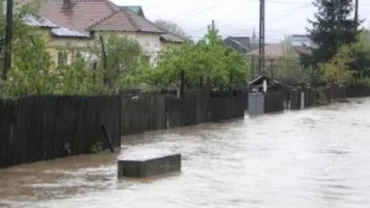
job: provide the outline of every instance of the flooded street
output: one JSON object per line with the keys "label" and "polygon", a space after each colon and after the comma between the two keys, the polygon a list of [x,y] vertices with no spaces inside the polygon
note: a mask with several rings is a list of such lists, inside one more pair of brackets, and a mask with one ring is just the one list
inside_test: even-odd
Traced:
{"label": "flooded street", "polygon": [[337,104],[325,107],[245,119],[228,123],[208,124],[135,136],[125,138],[120,155],[125,153],[125,149],[152,148],[167,150],[181,153],[183,157],[182,172],[163,177],[140,180],[123,179],[116,180],[116,161],[118,154],[105,153],[98,155],[80,156],[19,166],[0,171],[0,207],[28,207],[32,208],[43,207],[47,208],[62,207],[118,207],[145,208],[154,206],[164,208],[187,208],[202,207],[206,208],[259,207],[316,207],[370,207],[370,99],[361,99],[362,103],[354,101],[344,104]]}

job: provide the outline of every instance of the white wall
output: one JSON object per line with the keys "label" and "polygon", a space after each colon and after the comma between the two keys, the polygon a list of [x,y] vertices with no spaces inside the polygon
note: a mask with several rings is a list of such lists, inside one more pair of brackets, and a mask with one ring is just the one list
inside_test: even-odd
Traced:
{"label": "white wall", "polygon": [[136,35],[135,39],[139,42],[143,49],[145,55],[149,56],[151,64],[154,64],[157,57],[159,53],[162,49],[162,44],[160,40],[160,36],[159,34],[143,33],[136,33]]}
{"label": "white wall", "polygon": [[155,64],[155,61],[159,53],[162,49],[163,48],[162,43],[160,40],[160,34],[154,33],[142,33],[144,32],[129,33],[126,32],[121,34],[131,38],[132,38],[139,42],[139,43],[143,49],[144,54],[150,58],[151,65]]}
{"label": "white wall", "polygon": [[[160,34],[150,33],[140,33],[142,32],[132,33],[133,32],[128,33],[124,32],[126,33],[119,33],[133,39],[134,39],[139,42],[143,49],[144,54],[148,56],[150,59],[151,64],[155,64],[155,61],[159,53],[162,49],[163,48],[162,43],[160,40]],[[63,46],[67,46],[67,45],[78,48],[84,48],[88,46],[91,41],[91,40],[78,39],[56,38],[54,39],[53,39],[49,42],[49,46],[54,47]],[[99,35],[103,35],[104,37],[105,32],[96,34],[96,37],[99,37]]]}

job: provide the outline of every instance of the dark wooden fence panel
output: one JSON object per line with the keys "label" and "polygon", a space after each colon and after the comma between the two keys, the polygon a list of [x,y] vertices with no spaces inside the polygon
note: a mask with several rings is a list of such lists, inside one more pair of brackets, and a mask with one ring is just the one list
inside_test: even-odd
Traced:
{"label": "dark wooden fence panel", "polygon": [[11,150],[10,147],[12,135],[14,131],[14,127],[13,123],[14,115],[15,101],[11,100],[0,100],[0,153],[0,168],[3,167],[7,166],[9,155],[11,154]]}
{"label": "dark wooden fence panel", "polygon": [[148,95],[144,97],[145,103],[145,120],[146,126],[145,130],[154,130],[165,129],[167,120],[166,117],[166,108],[165,97],[161,95]]}
{"label": "dark wooden fence panel", "polygon": [[235,96],[217,97],[211,98],[209,102],[209,106],[210,116],[209,120],[215,122],[224,120],[240,118],[244,117],[245,113],[246,100],[244,94],[239,94]]}
{"label": "dark wooden fence panel", "polygon": [[168,128],[170,128],[184,126],[184,112],[183,114],[184,108],[184,103],[182,99],[180,99],[168,97],[167,99],[166,97],[166,107],[168,118]]}
{"label": "dark wooden fence panel", "polygon": [[183,98],[184,106],[183,117],[184,121],[182,122],[184,126],[198,125],[198,116],[197,107],[198,109],[197,103],[198,95],[197,97],[198,92],[188,92],[190,93],[186,93],[184,99]]}
{"label": "dark wooden fence panel", "polygon": [[293,110],[297,110],[301,107],[299,105],[300,103],[300,95],[298,90],[292,90],[290,95],[290,99],[291,109]]}
{"label": "dark wooden fence panel", "polygon": [[124,98],[122,101],[122,120],[121,118],[122,124],[122,129],[121,135],[126,135],[143,133],[146,129],[145,114],[145,100],[142,98],[133,99],[129,98]]}
{"label": "dark wooden fence panel", "polygon": [[82,154],[91,152],[90,148],[98,142],[102,142],[104,150],[108,147],[108,143],[102,131],[102,125],[106,128],[114,147],[120,146],[121,122],[120,114],[121,108],[121,102],[120,97],[112,96],[87,97],[73,96],[43,96],[41,97],[34,96],[21,98],[14,101],[10,100],[2,101],[0,108],[0,167],[6,167],[14,165],[57,158],[71,155]]}
{"label": "dark wooden fence panel", "polygon": [[327,86],[325,89],[325,93],[327,100],[329,103],[333,101],[334,99],[333,89],[332,88]]}
{"label": "dark wooden fence panel", "polygon": [[209,100],[210,95],[208,90],[203,90],[196,93],[197,110],[197,123],[209,122],[209,104],[210,98]]}
{"label": "dark wooden fence panel", "polygon": [[215,122],[220,121],[226,119],[226,111],[228,110],[226,104],[226,99],[221,97],[217,98],[211,98],[209,104],[210,117],[209,118],[210,121]]}
{"label": "dark wooden fence panel", "polygon": [[355,97],[361,97],[370,96],[370,87],[366,86],[358,85],[354,85],[352,86],[348,86],[347,89],[347,96],[350,97],[354,98]]}
{"label": "dark wooden fence panel", "polygon": [[[121,144],[121,110],[122,112],[121,98],[118,96],[107,96],[103,99],[95,98],[100,100],[98,108],[100,112],[99,117],[94,120],[98,122],[96,125],[100,125],[101,127],[102,128],[96,130],[99,132],[105,137],[102,127],[103,126],[105,127],[109,136],[112,140],[112,143],[114,147],[119,147]],[[104,148],[108,148],[108,144],[105,140],[104,144],[105,144]],[[97,142],[101,137],[99,136]],[[106,107],[109,106],[109,108]]]}
{"label": "dark wooden fence panel", "polygon": [[233,111],[232,118],[243,118],[245,115],[245,109],[247,105],[246,102],[248,101],[244,98],[246,97],[245,94],[241,94],[241,95],[236,96],[232,98],[233,106]]}
{"label": "dark wooden fence panel", "polygon": [[310,99],[311,106],[316,106],[317,104],[317,100],[319,96],[319,94],[318,89],[312,88],[311,91],[311,98],[310,96],[311,101]]}
{"label": "dark wooden fence panel", "polygon": [[284,100],[284,96],[283,92],[279,91],[277,92],[269,92],[265,94],[265,100],[264,104],[265,106],[265,113],[269,113],[273,112],[282,111],[284,110],[284,106],[283,104]]}

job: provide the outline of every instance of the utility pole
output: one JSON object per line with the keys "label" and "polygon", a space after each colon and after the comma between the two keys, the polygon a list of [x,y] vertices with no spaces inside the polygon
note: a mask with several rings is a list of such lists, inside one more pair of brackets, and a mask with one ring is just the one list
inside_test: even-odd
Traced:
{"label": "utility pole", "polygon": [[341,4],[341,0],[337,0],[336,2],[337,12],[337,27],[336,29],[337,35],[336,39],[337,38],[336,42],[337,50],[339,50],[340,46],[341,31],[342,29],[341,30],[342,19]]}
{"label": "utility pole", "polygon": [[215,30],[215,22],[216,21],[212,20],[211,25],[212,30]]}
{"label": "utility pole", "polygon": [[265,48],[265,0],[260,0],[260,9],[259,14],[260,12],[259,30],[259,62],[258,66],[259,68],[259,72],[261,75],[263,68],[264,70]]}
{"label": "utility pole", "polygon": [[7,0],[6,17],[5,36],[5,45],[4,60],[3,79],[6,80],[7,78],[7,74],[11,67],[11,51],[12,33],[13,13],[13,0]]}
{"label": "utility pole", "polygon": [[[359,14],[358,16],[359,10],[359,0],[355,0],[355,13],[354,11],[355,19],[355,23],[359,22],[358,21]],[[358,29],[357,27],[356,29]]]}

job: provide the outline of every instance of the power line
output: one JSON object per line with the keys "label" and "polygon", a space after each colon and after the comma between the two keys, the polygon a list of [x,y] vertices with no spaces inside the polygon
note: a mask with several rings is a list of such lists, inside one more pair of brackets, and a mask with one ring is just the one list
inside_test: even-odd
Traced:
{"label": "power line", "polygon": [[[286,10],[280,12],[283,12],[284,12],[282,15],[280,15],[274,18],[274,20],[275,20],[288,16],[293,13],[300,9],[302,9],[310,6],[309,4],[307,5],[308,4],[301,6],[290,9],[288,10],[290,11],[285,12],[286,11]],[[253,18],[245,18],[247,19],[240,20],[233,22],[222,25],[219,26],[221,27],[227,25],[234,25],[245,21],[255,19]],[[279,12],[275,14],[279,14],[281,13]]]}
{"label": "power line", "polygon": [[[310,4],[304,4],[306,5],[301,5],[298,7],[296,7],[289,9],[289,11],[284,10],[276,13],[277,14],[283,13],[283,14],[278,16],[273,19],[276,20],[286,17],[293,13],[300,10],[301,9],[311,6]],[[243,19],[227,23],[223,24],[217,26],[217,28],[221,28],[227,26],[233,25],[244,22],[249,20],[253,20],[255,17],[252,18],[250,17]],[[206,27],[203,28],[195,31],[191,31],[195,33],[200,32],[207,29]]]}
{"label": "power line", "polygon": [[[175,19],[181,17],[186,14],[187,14],[186,18],[189,19],[193,18],[204,12],[209,11],[207,10],[211,10],[217,7],[219,4],[224,3],[224,0],[220,0],[210,6],[200,10],[194,10],[197,11],[197,12],[193,14],[183,13],[180,15],[178,15],[170,19]],[[189,16],[190,15],[192,16]]]}
{"label": "power line", "polygon": [[[205,12],[213,9],[219,6],[220,4],[226,2],[222,0],[220,1],[215,2],[217,3],[210,5],[212,6],[207,7],[202,10],[199,11],[193,14],[184,13],[180,15],[178,15],[170,19],[175,19],[186,15],[187,20],[191,19]],[[309,2],[309,4],[301,2],[290,2],[274,0],[269,0],[271,1],[267,1],[268,3],[281,4],[287,4],[304,5],[311,5]],[[249,1],[257,2],[260,0],[250,0]],[[191,16],[191,17],[188,16],[192,15]]]}
{"label": "power line", "polygon": [[168,2],[169,1],[165,0],[163,1],[162,1],[156,4],[154,4],[150,6],[145,9],[146,11],[157,7],[160,6],[164,5],[163,4]]}

